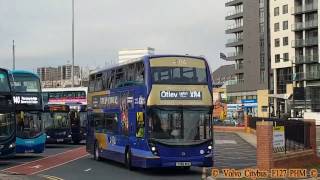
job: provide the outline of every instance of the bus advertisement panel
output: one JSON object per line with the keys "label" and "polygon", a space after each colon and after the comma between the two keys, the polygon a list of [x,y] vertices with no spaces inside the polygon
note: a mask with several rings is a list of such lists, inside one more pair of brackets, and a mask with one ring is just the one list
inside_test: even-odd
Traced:
{"label": "bus advertisement panel", "polygon": [[16,130],[15,132],[16,121],[14,111],[13,98],[12,93],[12,89],[10,85],[10,80],[9,75],[7,70],[3,69],[0,68],[0,158],[5,158],[9,157],[14,156],[16,144],[15,145],[16,137]]}
{"label": "bus advertisement panel", "polygon": [[209,68],[205,59],[201,57],[183,56],[146,56],[142,59],[115,67],[91,73],[89,85],[88,104],[92,110],[88,113],[87,136],[87,151],[93,155],[95,159],[106,158],[125,163],[128,168],[135,167],[149,168],[158,167],[178,167],[203,166],[208,167],[213,165],[213,134],[211,126],[212,102],[212,86]]}
{"label": "bus advertisement panel", "polygon": [[11,72],[13,79],[14,96],[13,98],[15,106],[17,126],[16,129],[17,133],[16,142],[16,153],[31,153],[29,152],[37,153],[42,153],[45,148],[45,142],[46,136],[43,130],[43,122],[41,118],[41,114],[43,110],[43,106],[42,99],[40,78],[37,75],[27,71],[22,71],[16,70]]}
{"label": "bus advertisement panel", "polygon": [[44,121],[44,128],[47,136],[46,141],[46,143],[71,143],[72,139],[71,131],[70,116],[70,109],[68,105],[45,105],[44,109],[44,113],[42,114],[42,118]]}
{"label": "bus advertisement panel", "polygon": [[43,89],[43,99],[45,104],[79,104],[86,105],[87,103],[87,88],[85,87],[76,87],[72,88],[51,88]]}

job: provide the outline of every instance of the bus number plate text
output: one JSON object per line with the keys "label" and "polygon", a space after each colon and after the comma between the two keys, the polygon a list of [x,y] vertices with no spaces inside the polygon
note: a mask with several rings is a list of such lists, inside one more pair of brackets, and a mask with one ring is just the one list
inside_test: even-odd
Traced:
{"label": "bus number plate text", "polygon": [[176,162],[176,166],[180,167],[185,166],[191,166],[191,162]]}

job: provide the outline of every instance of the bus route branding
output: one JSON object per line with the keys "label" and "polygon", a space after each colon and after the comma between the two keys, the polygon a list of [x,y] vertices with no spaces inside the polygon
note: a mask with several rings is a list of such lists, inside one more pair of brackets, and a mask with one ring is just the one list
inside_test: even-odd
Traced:
{"label": "bus route branding", "polygon": [[40,103],[38,101],[38,97],[32,97],[18,96],[14,96],[13,99],[15,104],[36,104]]}
{"label": "bus route branding", "polygon": [[160,91],[160,99],[163,100],[202,100],[202,92],[200,91]]}

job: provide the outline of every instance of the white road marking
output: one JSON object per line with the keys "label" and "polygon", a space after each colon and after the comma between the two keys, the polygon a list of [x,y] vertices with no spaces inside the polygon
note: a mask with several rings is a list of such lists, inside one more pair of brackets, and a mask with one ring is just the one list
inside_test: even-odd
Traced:
{"label": "white road marking", "polygon": [[90,168],[83,171],[87,172],[93,170]]}
{"label": "white road marking", "polygon": [[42,167],[41,165],[37,165],[35,166],[31,166],[31,168],[38,169]]}
{"label": "white road marking", "polygon": [[234,140],[215,140],[215,144],[236,144],[238,143]]}

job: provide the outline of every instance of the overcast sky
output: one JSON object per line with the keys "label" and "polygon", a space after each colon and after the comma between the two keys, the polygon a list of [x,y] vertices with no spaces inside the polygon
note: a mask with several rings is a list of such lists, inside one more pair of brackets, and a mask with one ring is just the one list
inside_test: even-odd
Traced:
{"label": "overcast sky", "polygon": [[[84,66],[104,66],[108,61],[117,60],[117,54],[119,49],[152,47],[156,49],[157,54],[182,54],[205,55],[214,70],[224,62],[219,57],[219,52],[226,52],[225,45],[227,36],[224,34],[226,23],[224,19],[227,10],[224,6],[225,0],[75,0],[75,63]],[[71,62],[71,0],[0,0],[0,61],[1,67],[12,68],[12,40],[16,40],[16,68],[33,70],[41,66],[55,66]]]}

